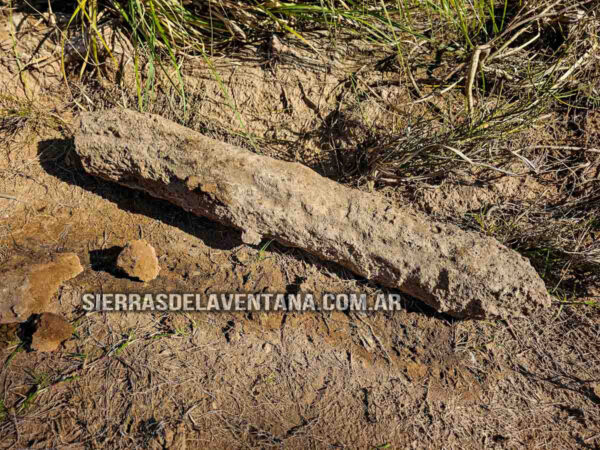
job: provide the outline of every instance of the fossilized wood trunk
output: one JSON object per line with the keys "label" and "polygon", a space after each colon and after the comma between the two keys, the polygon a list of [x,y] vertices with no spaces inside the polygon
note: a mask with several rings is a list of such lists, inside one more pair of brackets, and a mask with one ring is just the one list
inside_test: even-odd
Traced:
{"label": "fossilized wood trunk", "polygon": [[549,296],[541,279],[526,259],[492,239],[447,224],[437,223],[408,207],[396,208],[379,196],[347,188],[319,175],[301,164],[285,162],[262,156],[209,138],[157,116],[124,110],[82,114],[80,127],[75,139],[76,150],[86,171],[92,175],[139,190],[169,201],[196,215],[203,216],[241,230],[244,242],[257,245],[263,237],[273,238],[285,245],[301,248],[323,259],[336,262],[359,275],[416,297],[439,311],[458,317],[520,317],[550,303]]}

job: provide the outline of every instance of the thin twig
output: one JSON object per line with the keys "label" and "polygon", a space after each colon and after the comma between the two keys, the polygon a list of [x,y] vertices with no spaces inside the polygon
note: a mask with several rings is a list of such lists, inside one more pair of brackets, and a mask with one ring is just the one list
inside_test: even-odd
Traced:
{"label": "thin twig", "polygon": [[545,145],[536,145],[532,146],[529,146],[521,148],[515,151],[518,152],[525,150],[545,149],[556,150],[582,151],[587,152],[596,153],[600,153],[600,149],[574,146],[567,146]]}
{"label": "thin twig", "polygon": [[519,176],[519,175],[509,171],[495,167],[491,165],[484,163],[474,161],[465,155],[464,153],[457,149],[450,147],[446,145],[440,146],[453,152],[470,164],[488,168],[492,170],[497,171],[506,175],[513,176]]}
{"label": "thin twig", "polygon": [[[467,82],[465,87],[468,104],[468,110],[471,120],[473,120],[474,104],[473,96],[472,91],[477,71],[480,66],[480,58],[483,60],[490,53],[491,47],[487,44],[476,47],[474,51],[472,56],[468,74],[467,78]],[[483,57],[480,56],[483,54]]]}

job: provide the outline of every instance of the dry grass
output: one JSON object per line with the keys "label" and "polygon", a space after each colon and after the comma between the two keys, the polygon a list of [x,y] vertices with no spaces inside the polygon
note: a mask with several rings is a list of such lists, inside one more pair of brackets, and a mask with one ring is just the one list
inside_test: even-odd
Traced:
{"label": "dry grass", "polygon": [[[149,111],[165,91],[174,118],[183,123],[190,122],[189,100],[195,95],[184,84],[186,65],[201,59],[209,69],[241,129],[234,132],[248,142],[251,150],[279,144],[251,131],[224,83],[217,56],[229,52],[248,54],[248,49],[264,47],[266,37],[289,35],[287,46],[307,56],[305,70],[336,70],[314,55],[324,50],[315,37],[324,30],[330,47],[356,45],[376,49],[373,59],[348,71],[342,85],[348,87],[341,97],[349,109],[360,110],[367,101],[375,102],[394,119],[379,122],[364,115],[351,119],[342,111],[322,126],[325,160],[344,154],[338,179],[358,186],[365,185],[380,189],[415,189],[437,184],[450,174],[474,170],[482,183],[499,176],[528,176],[557,190],[552,201],[528,201],[477,212],[453,220],[492,235],[531,258],[541,273],[550,275],[553,292],[588,295],[587,283],[596,284],[600,249],[594,236],[598,231],[598,164],[600,147],[594,110],[598,107],[600,10],[596,2],[571,0],[493,3],[456,1],[433,4],[419,1],[351,2],[246,3],[230,1],[150,1],[85,1],[69,12],[60,29],[65,52],[80,52],[80,61],[62,68],[86,79],[107,75],[107,67],[116,62],[105,29],[113,30],[130,43],[125,48],[132,52],[137,98],[137,108]],[[380,97],[381,84],[371,82],[366,72],[398,73],[394,82],[409,87],[401,103]],[[3,121],[8,127],[35,116],[14,108]],[[556,290],[566,278],[582,278],[577,289]],[[270,45],[271,67],[286,60]],[[353,138],[341,143],[335,135],[352,129]],[[294,57],[287,65],[297,65],[302,61]]]}
{"label": "dry grass", "polygon": [[[406,299],[407,310],[395,315],[264,318],[216,315],[80,315],[75,287],[61,291],[61,300],[77,330],[65,351],[49,355],[23,353],[14,337],[1,352],[0,435],[7,437],[0,446],[119,448],[173,446],[173,432],[186,436],[189,448],[442,448],[596,448],[599,444],[598,324],[600,207],[599,12],[596,1],[543,1],[499,3],[455,1],[319,2],[261,3],[223,2],[87,2],[52,24],[55,47],[83,41],[81,57],[65,61],[64,111],[126,106],[158,113],[203,132],[281,158],[302,161],[344,183],[418,204],[424,193],[472,187],[491,190],[507,179],[523,180],[525,188],[513,195],[496,193],[465,212],[453,204],[430,212],[438,217],[492,236],[529,257],[555,297],[555,308],[524,322],[453,322]],[[338,290],[376,289],[293,251],[271,246],[242,259],[237,249],[210,248],[194,237],[197,229],[162,216],[159,225],[144,224],[168,249],[172,239],[207,251],[193,259],[228,273],[222,289],[241,290],[257,274],[239,261],[275,262],[283,277],[311,277],[317,287]],[[70,132],[57,114],[31,100],[0,96],[0,131],[17,156],[26,137]],[[113,60],[91,25],[119,32],[132,46],[125,59],[111,48],[116,63],[132,58],[119,77]],[[131,211],[112,212],[107,205],[108,220],[97,241],[103,246],[119,245],[131,216]],[[281,93],[298,113],[287,116],[283,106],[242,95],[259,75],[271,83],[261,89]],[[47,2],[4,2],[3,15],[25,11],[36,19],[48,17]],[[11,177],[56,189],[32,161],[26,166],[16,164]],[[73,286],[113,286],[114,279],[106,272],[90,270]],[[193,272],[171,253],[163,262],[179,281]],[[62,247],[85,251],[100,244],[67,234]],[[54,163],[65,179],[83,177],[63,160],[65,148]],[[196,19],[184,21],[166,14],[169,8],[186,8]],[[117,193],[102,202],[128,206],[130,193]],[[27,241],[15,240],[3,247],[3,254],[20,251]],[[11,48],[2,56],[11,62],[23,56]],[[152,211],[152,200],[135,198],[133,202]],[[16,73],[40,70],[26,61]],[[227,231],[209,229],[204,233],[223,239]],[[88,202],[89,192],[77,192],[76,202]],[[36,222],[36,210],[29,208],[26,221]],[[253,111],[250,100],[267,105]],[[71,202],[71,191],[59,200]],[[328,56],[340,50],[338,61]]]}

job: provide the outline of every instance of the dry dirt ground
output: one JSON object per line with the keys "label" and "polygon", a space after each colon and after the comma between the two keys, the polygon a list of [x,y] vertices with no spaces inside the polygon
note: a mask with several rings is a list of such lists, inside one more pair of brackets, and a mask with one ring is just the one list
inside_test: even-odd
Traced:
{"label": "dry dirt ground", "polygon": [[[260,292],[380,292],[380,288],[300,251],[271,244],[264,250],[242,244],[239,233],[191,215],[162,201],[91,178],[78,168],[71,139],[77,111],[115,106],[136,108],[130,73],[109,74],[113,79],[63,82],[57,57],[57,44],[37,18],[24,16],[18,24],[17,40],[13,42],[7,17],[0,24],[0,100],[4,115],[0,169],[0,265],[18,258],[25,263],[56,252],[77,252],[85,272],[63,285],[55,298],[57,310],[71,321],[77,331],[58,353],[17,352],[16,326],[2,326],[0,357],[0,448],[452,448],[600,448],[600,314],[597,307],[558,304],[531,319],[515,321],[458,321],[439,314],[406,297],[403,311],[392,313],[246,314],[84,313],[80,299],[83,292]],[[338,148],[359,132],[365,120],[385,126],[390,119],[381,102],[402,98],[403,86],[385,80],[387,73],[374,72],[376,95],[362,102],[345,101],[352,88],[334,72],[312,70],[310,64],[289,66],[258,51],[229,59],[216,59],[215,66],[231,96],[227,98],[202,60],[187,62],[188,115],[178,120],[202,132],[278,157],[302,162],[333,178],[344,178],[344,160],[318,153],[335,139]],[[383,191],[438,216],[458,215],[491,203],[551,195],[547,187],[527,177],[499,177],[486,186],[452,181],[419,191]],[[128,240],[142,237],[156,247],[162,269],[159,279],[144,284],[121,277],[113,271],[115,257]],[[148,109],[174,118],[173,92],[159,90]],[[254,148],[230,130],[236,130],[270,139],[268,151],[256,140]],[[340,48],[337,61],[361,60],[361,48]],[[229,107],[234,100],[244,127]]]}

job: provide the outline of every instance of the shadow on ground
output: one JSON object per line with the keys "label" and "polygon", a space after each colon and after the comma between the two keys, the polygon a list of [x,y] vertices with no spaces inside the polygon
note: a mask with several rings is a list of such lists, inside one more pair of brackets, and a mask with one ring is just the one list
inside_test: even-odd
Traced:
{"label": "shadow on ground", "polygon": [[58,140],[53,139],[42,141],[38,144],[38,154],[41,166],[50,174],[72,185],[80,187],[116,204],[119,208],[135,214],[142,214],[160,221],[168,225],[180,228],[184,232],[198,237],[209,247],[219,250],[231,250],[242,244],[241,232],[221,225],[204,218],[193,216],[182,209],[161,199],[154,198],[144,192],[138,191],[98,179],[87,174],[82,168],[78,155],[74,152],[75,146],[73,139]]}
{"label": "shadow on ground", "polygon": [[[180,208],[166,201],[152,197],[148,194],[95,178],[85,172],[75,151],[74,139],[56,139],[40,141],[38,145],[38,155],[41,165],[47,173],[69,183],[101,196],[105,199],[116,204],[119,208],[135,214],[142,214],[171,226],[176,227],[189,234],[200,238],[208,247],[218,250],[232,250],[242,245],[241,232],[211,221],[205,218],[194,216]],[[341,279],[352,280],[364,285],[370,282],[353,274],[334,263],[320,261],[313,256],[299,249],[291,249],[276,245],[270,245],[268,252],[287,254],[308,264],[313,264],[335,274]],[[431,317],[450,322],[459,320],[448,315],[440,313],[417,299],[403,295],[405,308],[409,312],[416,312]],[[118,248],[89,252],[93,270],[109,271],[112,275],[119,276],[110,269],[110,260],[115,259],[118,252]]]}

